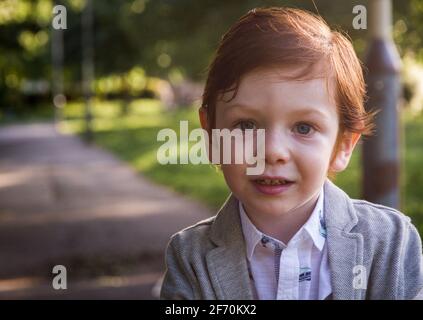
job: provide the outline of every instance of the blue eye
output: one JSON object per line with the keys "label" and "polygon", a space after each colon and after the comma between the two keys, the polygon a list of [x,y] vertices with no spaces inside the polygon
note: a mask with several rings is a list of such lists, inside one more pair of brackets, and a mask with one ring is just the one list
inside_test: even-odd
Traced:
{"label": "blue eye", "polygon": [[305,123],[300,123],[296,125],[296,131],[301,135],[306,135],[310,134],[310,133],[313,129],[313,127],[312,126]]}
{"label": "blue eye", "polygon": [[254,122],[250,121],[240,121],[236,126],[236,127],[241,129],[243,131],[247,129],[256,129],[256,124],[255,126]]}

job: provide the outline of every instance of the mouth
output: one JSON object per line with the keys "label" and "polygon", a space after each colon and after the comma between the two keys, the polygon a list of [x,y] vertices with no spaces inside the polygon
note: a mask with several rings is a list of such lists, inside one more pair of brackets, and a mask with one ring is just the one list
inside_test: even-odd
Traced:
{"label": "mouth", "polygon": [[252,181],[256,189],[261,193],[267,195],[276,195],[286,191],[292,186],[295,182],[282,177],[260,177],[260,178],[253,180]]}
{"label": "mouth", "polygon": [[292,183],[292,181],[284,179],[256,179],[255,182],[261,185],[283,185],[287,184]]}

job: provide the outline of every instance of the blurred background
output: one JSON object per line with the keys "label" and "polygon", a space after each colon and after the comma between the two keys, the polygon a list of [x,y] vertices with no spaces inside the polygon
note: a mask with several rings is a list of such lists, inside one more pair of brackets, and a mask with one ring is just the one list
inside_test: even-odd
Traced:
{"label": "blurred background", "polygon": [[[208,65],[222,35],[242,15],[252,8],[262,6],[292,6],[320,13],[330,25],[347,31],[359,56],[364,60],[370,42],[368,29],[353,29],[354,5],[368,6],[370,1],[341,1],[319,0],[312,1],[204,0],[32,0],[0,0],[0,299],[30,298],[91,299],[155,299],[164,267],[163,252],[171,234],[216,212],[229,193],[221,173],[209,165],[160,165],[156,159],[156,151],[162,143],[157,141],[157,132],[163,128],[172,128],[179,133],[179,120],[189,120],[190,130],[199,127],[197,114]],[[408,214],[423,236],[423,0],[392,1],[392,37],[402,61],[398,76],[401,82],[401,92],[397,100],[399,132],[398,136],[400,209]],[[360,144],[348,169],[334,181],[352,197],[363,197],[364,178]],[[52,286],[54,265],[64,265],[67,271],[67,290],[55,290]],[[53,7],[63,5],[66,10],[66,30],[52,29]]]}

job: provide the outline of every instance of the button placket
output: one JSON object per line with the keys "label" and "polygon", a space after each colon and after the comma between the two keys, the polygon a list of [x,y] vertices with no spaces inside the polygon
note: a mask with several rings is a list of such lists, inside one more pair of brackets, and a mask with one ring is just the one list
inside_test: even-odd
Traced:
{"label": "button placket", "polygon": [[277,294],[277,299],[298,299],[298,287],[299,267],[298,248],[293,246],[287,246],[282,252],[280,260],[280,269]]}

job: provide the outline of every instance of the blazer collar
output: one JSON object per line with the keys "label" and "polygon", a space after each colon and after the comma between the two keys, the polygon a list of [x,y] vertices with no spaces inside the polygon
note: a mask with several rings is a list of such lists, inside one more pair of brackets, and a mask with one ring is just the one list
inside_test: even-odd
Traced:
{"label": "blazer collar", "polygon": [[[349,232],[357,224],[358,219],[349,196],[327,179],[324,185],[324,208],[327,232],[328,257],[331,274],[332,299],[364,299],[364,290],[353,289],[354,268],[359,265],[363,265],[363,239],[361,234]],[[249,276],[244,238],[242,231],[237,198],[231,194],[219,211],[211,227],[210,239],[218,246],[207,253],[206,259],[211,275],[214,288],[218,299],[253,299],[252,281]]]}
{"label": "blazer collar", "polygon": [[249,276],[245,245],[238,209],[238,199],[231,194],[219,211],[211,228],[210,238],[218,246],[210,251],[206,256],[206,261],[211,274],[212,282],[216,293],[217,299],[222,300],[226,299],[243,300],[249,300],[253,299],[252,282]]}
{"label": "blazer collar", "polygon": [[348,195],[329,180],[326,180],[324,187],[325,188],[324,211],[326,216],[327,238],[329,266],[330,268],[333,299],[342,300],[365,299],[365,290],[359,288],[355,289],[353,286],[357,266],[363,266],[363,234],[352,232],[353,227],[358,224],[358,218],[352,202]]}

